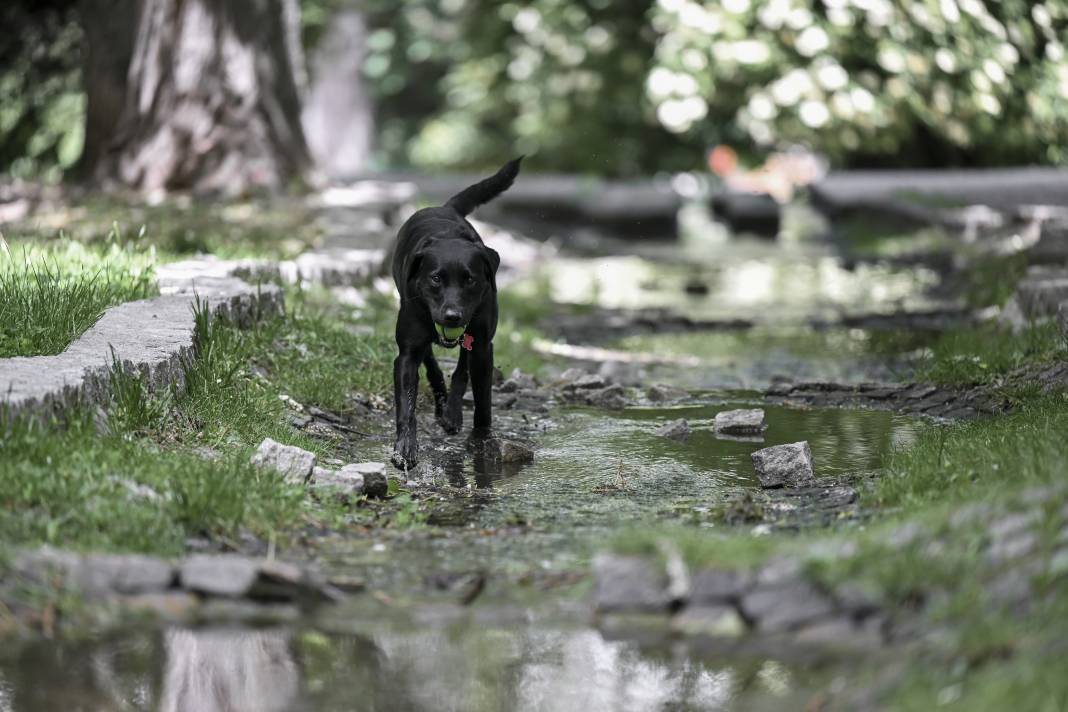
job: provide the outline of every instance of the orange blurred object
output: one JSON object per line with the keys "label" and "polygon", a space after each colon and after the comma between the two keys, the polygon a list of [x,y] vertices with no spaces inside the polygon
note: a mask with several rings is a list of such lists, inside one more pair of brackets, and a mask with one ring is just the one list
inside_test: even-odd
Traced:
{"label": "orange blurred object", "polygon": [[708,164],[711,171],[718,176],[724,177],[736,171],[738,164],[738,156],[734,149],[726,145],[721,144],[714,147],[710,153],[708,159]]}

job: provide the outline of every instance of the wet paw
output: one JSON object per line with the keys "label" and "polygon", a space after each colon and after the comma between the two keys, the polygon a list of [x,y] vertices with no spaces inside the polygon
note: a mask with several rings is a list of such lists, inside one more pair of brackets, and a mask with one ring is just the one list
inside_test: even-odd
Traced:
{"label": "wet paw", "polygon": [[446,407],[443,413],[438,414],[436,421],[447,434],[456,434],[461,430],[463,423],[463,415],[462,408],[456,408]]}
{"label": "wet paw", "polygon": [[407,471],[413,469],[416,465],[418,461],[417,446],[414,438],[402,438],[397,441],[391,459],[392,464],[398,469]]}

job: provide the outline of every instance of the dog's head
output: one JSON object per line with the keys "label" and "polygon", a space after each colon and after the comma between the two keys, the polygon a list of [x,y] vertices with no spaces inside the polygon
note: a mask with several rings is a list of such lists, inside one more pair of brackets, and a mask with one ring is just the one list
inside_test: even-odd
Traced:
{"label": "dog's head", "polygon": [[490,248],[474,242],[455,240],[432,241],[412,255],[407,266],[407,295],[421,299],[427,306],[434,323],[439,342],[444,346],[456,346],[478,308],[489,293],[496,291],[496,275],[500,262],[499,254]]}

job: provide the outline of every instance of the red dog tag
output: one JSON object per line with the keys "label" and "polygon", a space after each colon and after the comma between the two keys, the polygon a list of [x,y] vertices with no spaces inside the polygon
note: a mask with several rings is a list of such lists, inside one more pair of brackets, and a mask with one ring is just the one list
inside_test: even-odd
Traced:
{"label": "red dog tag", "polygon": [[461,345],[465,350],[472,351],[473,349],[474,336],[465,333],[463,337],[463,341]]}

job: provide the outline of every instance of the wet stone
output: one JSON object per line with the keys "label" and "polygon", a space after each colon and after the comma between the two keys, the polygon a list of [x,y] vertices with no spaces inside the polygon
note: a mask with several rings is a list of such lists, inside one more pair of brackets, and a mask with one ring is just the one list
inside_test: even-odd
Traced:
{"label": "wet stone", "polygon": [[589,405],[606,409],[615,410],[623,410],[626,406],[626,401],[623,386],[616,384],[602,389],[588,392],[585,397],[585,401]]}
{"label": "wet stone", "polygon": [[733,435],[760,435],[768,428],[763,409],[738,409],[717,413],[714,420],[714,428],[717,433]]}
{"label": "wet stone", "polygon": [[834,611],[834,604],[827,596],[807,582],[799,581],[778,586],[758,588],[745,595],[741,603],[742,610],[746,618],[754,623],[758,630],[768,632],[776,632],[794,629],[805,623],[827,617]]}
{"label": "wet stone", "polygon": [[702,569],[695,572],[691,578],[690,605],[697,606],[705,606],[737,601],[753,584],[753,574],[747,571],[724,569]]}
{"label": "wet stone", "polygon": [[173,565],[161,559],[142,555],[122,555],[100,554],[81,555],[48,547],[39,549],[20,551],[13,560],[13,570],[32,580],[44,583],[57,583],[90,596],[106,596],[112,594],[134,594],[165,590],[174,583],[175,573]]}
{"label": "wet stone", "polygon": [[811,450],[807,441],[775,446],[755,451],[751,455],[756,473],[762,487],[771,488],[796,485],[811,482],[814,478]]}
{"label": "wet stone", "polygon": [[686,398],[690,395],[685,390],[664,384],[654,384],[647,389],[646,396],[651,402],[671,402],[681,400]]}
{"label": "wet stone", "polygon": [[667,423],[661,426],[654,431],[657,436],[663,437],[680,442],[684,442],[690,438],[691,430],[688,421],[684,419],[678,419]]}
{"label": "wet stone", "polygon": [[602,376],[595,374],[586,374],[571,383],[568,387],[578,390],[586,390],[603,389],[608,385]]}
{"label": "wet stone", "polygon": [[315,454],[294,446],[283,445],[267,437],[260,445],[249,461],[256,467],[275,470],[284,476],[287,482],[294,484],[304,484],[310,477],[316,462]]}
{"label": "wet stone", "polygon": [[670,583],[667,574],[653,561],[642,557],[607,554],[600,554],[593,560],[594,594],[594,605],[597,611],[602,613],[617,612],[663,612],[669,610],[672,601],[668,589]]}
{"label": "wet stone", "polygon": [[517,464],[531,462],[534,458],[534,449],[528,445],[518,441],[499,438],[491,438],[483,441],[480,445],[482,455],[489,460],[503,464]]}
{"label": "wet stone", "polygon": [[335,471],[319,467],[314,468],[312,481],[316,487],[328,487],[346,496],[353,497],[364,495],[371,497],[381,497],[385,495],[388,489],[388,483],[385,464],[376,462],[349,464]]}
{"label": "wet stone", "polygon": [[221,555],[193,555],[181,565],[179,574],[181,586],[185,589],[209,596],[240,597],[247,595],[251,592],[258,577],[259,562],[245,557]]}
{"label": "wet stone", "polygon": [[378,498],[386,496],[388,489],[387,467],[385,463],[379,462],[365,462],[345,465],[338,472],[339,476],[363,477],[363,494],[369,497]]}

